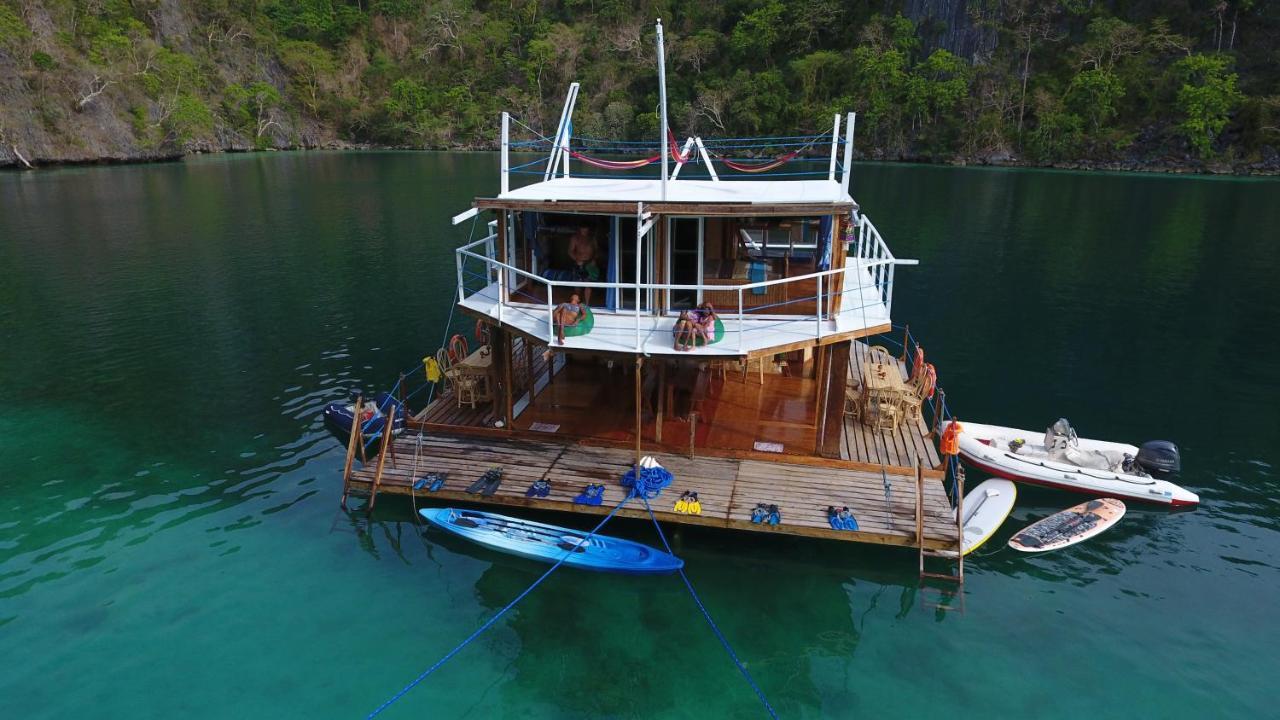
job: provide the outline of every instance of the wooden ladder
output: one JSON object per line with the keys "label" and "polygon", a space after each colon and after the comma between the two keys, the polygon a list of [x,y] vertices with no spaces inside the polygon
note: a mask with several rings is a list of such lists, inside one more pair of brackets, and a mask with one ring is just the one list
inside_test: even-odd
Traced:
{"label": "wooden ladder", "polygon": [[[964,480],[962,474],[957,474],[955,495],[956,501],[955,513],[956,521],[956,534],[954,556],[950,553],[927,549],[925,545],[924,530],[924,489],[923,460],[918,460],[916,470],[916,539],[918,550],[918,569],[921,582],[935,580],[953,582],[959,587],[964,581],[963,530],[963,512]],[[942,573],[925,571],[925,558],[942,558],[955,561],[956,573]]]}

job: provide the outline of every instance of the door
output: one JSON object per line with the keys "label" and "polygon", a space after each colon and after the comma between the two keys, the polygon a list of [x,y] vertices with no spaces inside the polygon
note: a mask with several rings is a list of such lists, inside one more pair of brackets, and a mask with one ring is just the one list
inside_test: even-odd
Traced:
{"label": "door", "polygon": [[[617,254],[617,276],[620,283],[637,283],[637,269],[636,244],[637,221],[632,217],[623,217],[618,219],[619,252]],[[641,254],[639,266],[640,283],[650,283],[652,275],[652,246],[654,234],[652,228],[641,243]],[[634,310],[636,306],[636,292],[634,288],[629,289],[624,286],[620,289],[618,307],[622,309]],[[644,290],[640,292],[641,311],[649,310],[652,306],[652,291]]]}
{"label": "door", "polygon": [[[679,285],[699,285],[703,274],[703,235],[701,218],[674,218],[669,221],[668,242],[668,283]],[[696,306],[701,300],[701,290],[692,289],[671,289],[667,298],[668,308],[673,310],[690,309]]]}

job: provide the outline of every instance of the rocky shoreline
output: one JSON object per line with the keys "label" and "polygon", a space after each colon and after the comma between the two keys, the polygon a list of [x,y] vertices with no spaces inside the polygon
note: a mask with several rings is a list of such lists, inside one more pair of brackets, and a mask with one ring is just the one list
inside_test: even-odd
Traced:
{"label": "rocky shoreline", "polygon": [[[190,155],[225,153],[268,152],[292,150],[425,150],[471,152],[493,152],[496,147],[462,146],[446,148],[428,148],[400,145],[380,145],[350,142],[333,138],[309,137],[298,143],[275,143],[265,149],[255,148],[242,138],[230,137],[217,144],[209,141],[195,142],[184,148],[151,149],[139,148],[96,154],[56,151],[48,155],[23,153],[20,148],[10,144],[0,145],[0,170],[36,170],[72,166],[151,163],[176,161]],[[1280,176],[1280,153],[1268,147],[1260,160],[1250,162],[1217,160],[1203,161],[1190,156],[1152,160],[1134,158],[1115,160],[1082,159],[1045,164],[1033,162],[1005,153],[976,156],[939,157],[902,155],[891,157],[880,154],[857,154],[859,160],[962,167],[990,167],[1171,174],[1224,175],[1250,177]]]}

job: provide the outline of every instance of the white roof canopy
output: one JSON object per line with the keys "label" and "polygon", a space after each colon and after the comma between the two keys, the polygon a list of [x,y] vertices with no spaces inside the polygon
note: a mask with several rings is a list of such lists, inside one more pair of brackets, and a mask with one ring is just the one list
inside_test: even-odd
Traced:
{"label": "white roof canopy", "polygon": [[500,194],[499,200],[546,201],[708,203],[747,203],[777,205],[782,204],[853,203],[853,198],[842,189],[840,182],[828,180],[747,180],[721,181],[677,179],[667,184],[666,200],[662,198],[661,179],[595,178],[552,178]]}

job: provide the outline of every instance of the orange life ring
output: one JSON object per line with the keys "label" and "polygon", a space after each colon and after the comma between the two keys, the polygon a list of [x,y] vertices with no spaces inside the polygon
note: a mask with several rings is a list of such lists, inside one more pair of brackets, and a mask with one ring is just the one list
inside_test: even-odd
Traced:
{"label": "orange life ring", "polygon": [[937,374],[935,366],[931,363],[924,364],[924,375],[922,379],[924,393],[923,396],[926,399],[931,399],[934,395],[937,382]]}
{"label": "orange life ring", "polygon": [[958,437],[960,432],[963,428],[957,420],[951,420],[941,438],[939,446],[939,452],[943,455],[951,456],[959,453]]}
{"label": "orange life ring", "polygon": [[457,364],[469,356],[469,348],[464,336],[460,334],[456,334],[450,338],[448,345],[448,356],[452,364]]}
{"label": "orange life ring", "polygon": [[474,333],[475,338],[478,344],[483,345],[489,345],[490,343],[489,325],[482,320],[477,320]]}

